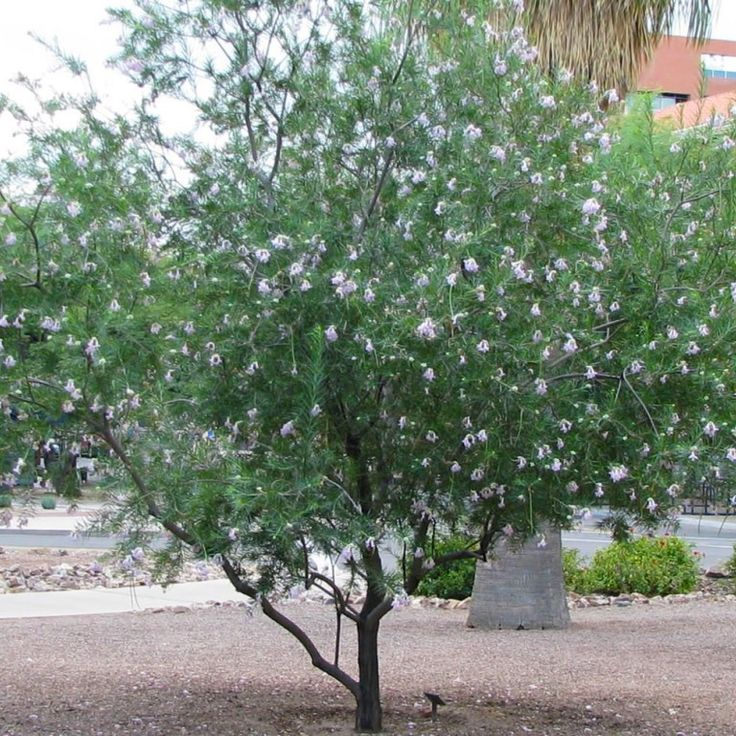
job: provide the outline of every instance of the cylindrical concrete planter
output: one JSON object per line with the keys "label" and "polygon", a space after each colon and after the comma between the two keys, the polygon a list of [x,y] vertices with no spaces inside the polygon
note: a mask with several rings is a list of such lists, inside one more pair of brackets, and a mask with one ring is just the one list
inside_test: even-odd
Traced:
{"label": "cylindrical concrete planter", "polygon": [[561,548],[561,532],[557,529],[547,527],[542,530],[545,536],[546,546],[538,546],[538,538],[529,539],[521,548],[513,548],[503,539],[494,550],[494,560],[477,563],[471,603],[467,626],[488,629],[527,629],[566,628],[570,622],[563,579]]}

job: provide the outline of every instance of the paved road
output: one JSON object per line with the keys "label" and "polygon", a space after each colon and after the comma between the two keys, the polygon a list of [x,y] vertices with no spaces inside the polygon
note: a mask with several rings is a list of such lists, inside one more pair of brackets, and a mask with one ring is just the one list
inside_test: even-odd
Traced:
{"label": "paved road", "polygon": [[0,529],[0,546],[26,548],[85,549],[109,549],[115,546],[119,540],[109,536],[76,534],[65,530],[32,530]]}
{"label": "paved road", "polygon": [[[107,536],[85,534],[82,528],[85,522],[84,515],[76,516],[58,512],[46,515],[41,512],[28,520],[28,528],[20,530],[16,528],[0,529],[0,546],[33,548],[42,547],[73,549],[109,549],[117,545],[118,539]],[[724,517],[705,517],[682,515],[679,519],[679,528],[676,533],[694,546],[703,556],[703,566],[717,565],[729,558],[733,552],[736,541],[736,516]],[[563,532],[563,545],[580,549],[583,555],[590,557],[594,552],[610,543],[610,535],[597,530],[595,524],[605,515],[605,511],[596,509],[590,518],[586,519],[578,531]],[[89,509],[86,513],[93,513],[94,509]]]}

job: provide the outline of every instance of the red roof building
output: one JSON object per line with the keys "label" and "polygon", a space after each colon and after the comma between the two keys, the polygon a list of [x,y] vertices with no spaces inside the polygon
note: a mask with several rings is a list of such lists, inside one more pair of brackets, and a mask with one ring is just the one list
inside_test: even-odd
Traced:
{"label": "red roof building", "polygon": [[720,95],[731,91],[736,92],[736,41],[710,40],[700,46],[690,43],[685,37],[671,36],[663,39],[649,63],[641,72],[637,85],[638,91],[651,91],[657,93],[654,103],[655,110],[664,108],[706,96]]}
{"label": "red roof building", "polygon": [[702,98],[697,98],[661,109],[654,112],[654,118],[659,122],[666,122],[677,128],[688,128],[728,119],[735,116],[736,108],[736,87],[733,91]]}

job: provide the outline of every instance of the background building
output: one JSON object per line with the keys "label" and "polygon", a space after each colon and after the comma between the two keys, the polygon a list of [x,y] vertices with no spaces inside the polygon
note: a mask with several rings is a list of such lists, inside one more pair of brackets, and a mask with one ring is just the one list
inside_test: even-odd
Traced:
{"label": "background building", "polygon": [[654,102],[654,110],[662,109],[702,97],[708,97],[736,91],[736,41],[718,40],[709,40],[701,46],[694,45],[682,36],[670,36],[663,39],[649,63],[641,72],[637,86],[638,91],[657,92]]}

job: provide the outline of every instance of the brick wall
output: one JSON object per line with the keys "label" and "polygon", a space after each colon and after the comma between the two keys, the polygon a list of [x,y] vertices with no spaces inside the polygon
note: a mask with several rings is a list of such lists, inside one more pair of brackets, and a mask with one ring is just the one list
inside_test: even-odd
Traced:
{"label": "brick wall", "polygon": [[[712,54],[728,56],[736,56],[736,42],[712,39],[699,46],[688,42],[685,37],[672,36],[664,38],[655,51],[651,60],[642,70],[636,86],[638,90],[645,90],[688,95],[691,99],[699,97],[701,79],[700,54]],[[708,78],[706,82],[705,95],[713,95],[736,90],[736,79]]]}

